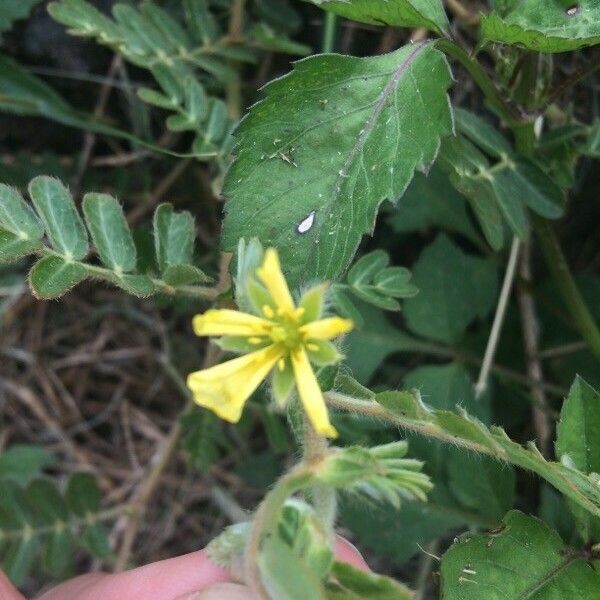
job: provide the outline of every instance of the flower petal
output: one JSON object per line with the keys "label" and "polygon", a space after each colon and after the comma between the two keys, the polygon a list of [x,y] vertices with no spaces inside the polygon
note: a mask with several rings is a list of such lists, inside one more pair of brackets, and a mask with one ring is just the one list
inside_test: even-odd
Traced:
{"label": "flower petal", "polygon": [[309,419],[318,434],[333,438],[337,437],[337,432],[330,422],[326,405],[319,385],[315,374],[311,366],[304,348],[292,352],[291,356],[297,388],[303,405]]}
{"label": "flower petal", "polygon": [[245,402],[267,376],[273,367],[283,355],[283,351],[278,345],[272,345],[264,349],[231,360],[211,368],[192,373],[188,376],[187,384],[193,394],[196,403],[213,411],[222,419],[232,422],[239,421]]}
{"label": "flower petal", "polygon": [[351,320],[338,317],[331,317],[324,319],[311,322],[304,325],[299,329],[300,333],[304,334],[307,339],[328,340],[351,331],[353,327],[353,323]]}
{"label": "flower petal", "polygon": [[286,281],[281,270],[279,259],[276,250],[269,248],[265,253],[262,265],[257,271],[257,275],[265,285],[279,310],[286,313],[291,313],[296,309]]}
{"label": "flower petal", "polygon": [[271,329],[272,325],[270,321],[250,314],[228,309],[212,309],[207,311],[203,314],[197,315],[193,318],[193,328],[196,335],[201,336],[223,336],[227,335],[236,336],[263,336]]}

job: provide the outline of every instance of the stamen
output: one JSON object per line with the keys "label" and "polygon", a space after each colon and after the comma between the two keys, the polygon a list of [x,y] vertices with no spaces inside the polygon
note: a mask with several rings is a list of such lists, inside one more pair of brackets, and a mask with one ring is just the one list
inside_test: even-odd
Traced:
{"label": "stamen", "polygon": [[298,319],[302,317],[306,311],[304,307],[299,307],[295,310],[294,315],[297,319],[298,317]]}
{"label": "stamen", "polygon": [[253,345],[257,345],[263,342],[263,339],[260,337],[253,336],[253,337],[248,338],[249,343]]}
{"label": "stamen", "polygon": [[263,314],[268,318],[272,319],[275,315],[273,308],[267,305],[263,305],[262,310]]}
{"label": "stamen", "polygon": [[314,352],[318,352],[320,348],[319,347],[317,344],[312,343],[308,343],[306,346],[306,348],[310,351]]}
{"label": "stamen", "polygon": [[280,372],[283,372],[285,368],[285,360],[286,359],[280,358],[278,362],[278,368]]}

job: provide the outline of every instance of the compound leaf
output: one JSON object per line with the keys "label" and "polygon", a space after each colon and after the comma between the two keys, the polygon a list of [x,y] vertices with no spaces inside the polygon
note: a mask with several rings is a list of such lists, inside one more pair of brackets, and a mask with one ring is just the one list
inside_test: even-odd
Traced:
{"label": "compound leaf", "polygon": [[60,297],[88,277],[88,272],[85,266],[80,263],[74,262],[69,262],[62,257],[58,256],[47,256],[36,263],[30,271],[29,280],[31,288],[35,296],[41,299],[51,299]]}
{"label": "compound leaf", "polygon": [[65,256],[67,260],[79,260],[84,258],[89,251],[87,234],[82,220],[76,209],[70,193],[60,180],[47,176],[38,176],[29,183],[29,192],[33,203],[45,226],[47,235],[54,249]]}
{"label": "compound leaf", "polygon": [[83,210],[87,225],[90,232],[100,259],[110,269],[118,273],[126,273],[131,271],[136,267],[137,255],[132,235],[121,207],[116,199],[107,194],[89,193],[84,196]]}

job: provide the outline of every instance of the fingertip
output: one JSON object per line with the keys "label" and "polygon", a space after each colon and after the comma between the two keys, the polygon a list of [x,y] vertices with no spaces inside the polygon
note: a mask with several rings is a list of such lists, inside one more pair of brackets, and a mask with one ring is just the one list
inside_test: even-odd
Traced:
{"label": "fingertip", "polygon": [[338,535],[336,536],[335,549],[335,554],[337,559],[342,562],[345,562],[363,571],[370,571],[370,569],[363,557],[353,544],[344,538]]}
{"label": "fingertip", "polygon": [[0,571],[0,600],[25,600],[24,596],[16,589],[1,569]]}

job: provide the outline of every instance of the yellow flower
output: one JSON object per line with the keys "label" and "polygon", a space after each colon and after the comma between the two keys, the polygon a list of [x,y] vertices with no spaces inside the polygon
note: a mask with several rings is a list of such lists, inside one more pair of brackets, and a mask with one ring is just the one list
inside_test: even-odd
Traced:
{"label": "yellow flower", "polygon": [[220,417],[233,423],[239,420],[246,401],[268,375],[272,372],[272,389],[279,405],[285,404],[295,384],[306,413],[316,431],[323,436],[335,437],[337,432],[330,422],[323,396],[311,363],[322,366],[336,363],[342,358],[330,340],[351,330],[353,325],[351,321],[337,317],[322,318],[325,291],[323,285],[307,291],[296,308],[281,269],[277,253],[274,249],[267,249],[261,267],[256,270],[257,279],[249,278],[247,294],[257,315],[224,309],[214,309],[193,318],[194,332],[200,336],[220,336],[222,348],[244,353],[239,357],[216,366],[189,374],[187,382],[196,403],[212,410]]}

